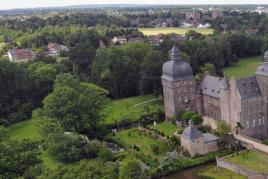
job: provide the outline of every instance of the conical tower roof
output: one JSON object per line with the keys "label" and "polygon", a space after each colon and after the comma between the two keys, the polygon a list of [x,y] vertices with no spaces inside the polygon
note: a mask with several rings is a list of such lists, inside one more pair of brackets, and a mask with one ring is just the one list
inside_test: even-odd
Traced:
{"label": "conical tower roof", "polygon": [[182,134],[184,136],[192,140],[195,139],[203,137],[202,132],[201,132],[197,129],[195,128],[193,122],[191,118],[189,121],[189,127],[188,127],[185,129],[184,130]]}

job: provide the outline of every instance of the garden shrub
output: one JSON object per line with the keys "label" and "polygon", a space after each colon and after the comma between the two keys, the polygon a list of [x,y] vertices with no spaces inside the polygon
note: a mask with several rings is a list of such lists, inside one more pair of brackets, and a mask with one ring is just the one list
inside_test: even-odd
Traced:
{"label": "garden shrub", "polygon": [[151,146],[150,146],[152,151],[153,151],[154,154],[159,154],[160,153],[160,149],[158,145],[156,144],[151,144]]}
{"label": "garden shrub", "polygon": [[194,124],[197,125],[201,124],[203,121],[203,119],[201,115],[199,114],[195,114],[191,116],[191,118]]}
{"label": "garden shrub", "polygon": [[264,139],[262,143],[266,145],[268,145],[268,138],[266,139]]}

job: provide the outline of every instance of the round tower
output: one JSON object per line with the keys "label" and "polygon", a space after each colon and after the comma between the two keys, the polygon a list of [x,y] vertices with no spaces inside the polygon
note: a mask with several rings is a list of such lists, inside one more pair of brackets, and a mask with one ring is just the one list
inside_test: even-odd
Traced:
{"label": "round tower", "polygon": [[182,59],[179,49],[174,46],[171,50],[170,56],[170,60],[163,64],[162,72],[162,82],[164,98],[165,107],[165,111],[167,119],[175,117],[179,112],[186,111],[191,111],[196,112],[196,103],[195,99],[196,87],[196,80],[194,79],[193,72],[191,66]]}

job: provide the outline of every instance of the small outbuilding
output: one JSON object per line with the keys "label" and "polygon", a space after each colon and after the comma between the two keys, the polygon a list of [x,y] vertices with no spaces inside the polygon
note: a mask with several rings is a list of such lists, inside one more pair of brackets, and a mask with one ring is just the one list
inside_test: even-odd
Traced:
{"label": "small outbuilding", "polygon": [[183,148],[187,149],[192,157],[198,155],[204,155],[211,152],[218,151],[219,149],[217,145],[218,140],[219,138],[209,133],[204,133],[204,134],[196,128],[195,128],[192,120],[189,120],[189,127],[186,128],[181,135],[181,144]]}

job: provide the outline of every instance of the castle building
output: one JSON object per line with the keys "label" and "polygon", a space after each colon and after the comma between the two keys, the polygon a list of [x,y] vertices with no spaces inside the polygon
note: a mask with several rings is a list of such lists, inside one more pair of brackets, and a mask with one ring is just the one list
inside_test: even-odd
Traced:
{"label": "castle building", "polygon": [[225,76],[222,78],[213,76],[206,74],[200,84],[196,83],[191,66],[182,59],[179,50],[174,46],[171,51],[170,60],[164,63],[162,71],[163,73],[161,78],[163,89],[166,118],[173,118],[181,112],[186,111],[197,112],[203,116],[206,119],[215,123],[220,120],[223,120],[231,126],[233,132],[238,133],[261,140],[267,137],[267,133],[268,127],[267,123],[268,111],[268,52],[266,52],[264,57],[265,62],[258,67],[255,76],[239,79],[231,78],[230,82]]}
{"label": "castle building", "polygon": [[189,152],[192,157],[198,155],[203,155],[212,152],[216,151],[219,149],[217,143],[219,138],[209,133],[204,133],[204,134],[194,127],[193,121],[191,120],[189,120],[189,127],[186,128],[181,135],[181,146],[182,146],[189,151]]}

